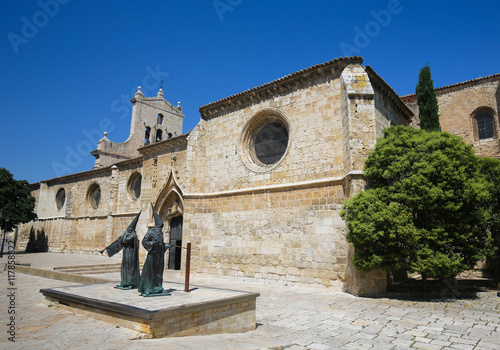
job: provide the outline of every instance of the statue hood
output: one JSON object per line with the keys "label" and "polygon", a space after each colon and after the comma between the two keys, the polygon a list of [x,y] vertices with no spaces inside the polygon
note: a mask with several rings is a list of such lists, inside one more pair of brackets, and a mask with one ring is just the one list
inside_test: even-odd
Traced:
{"label": "statue hood", "polygon": [[136,226],[139,218],[142,211],[142,209],[137,215],[129,226],[127,230],[134,231],[135,231]]}
{"label": "statue hood", "polygon": [[152,207],[155,224],[155,228],[157,228],[162,229],[164,224],[159,215],[155,209],[152,203],[151,205]]}

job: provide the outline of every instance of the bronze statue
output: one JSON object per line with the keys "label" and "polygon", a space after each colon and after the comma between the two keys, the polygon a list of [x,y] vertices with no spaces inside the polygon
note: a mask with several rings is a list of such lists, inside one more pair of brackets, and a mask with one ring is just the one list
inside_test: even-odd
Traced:
{"label": "bronze statue", "polygon": [[138,253],[139,249],[138,238],[135,229],[141,212],[139,212],[127,229],[124,234],[119,237],[111,244],[102,251],[106,250],[109,257],[111,257],[123,249],[122,263],[121,268],[121,283],[114,288],[125,289],[130,289],[137,288],[140,280],[139,261]]}
{"label": "bronze statue", "polygon": [[153,206],[152,207],[155,224],[155,226],[148,230],[142,241],[143,246],[148,252],[144,265],[141,276],[138,289],[142,296],[150,296],[171,295],[163,289],[163,283],[164,261],[165,252],[171,245],[164,243],[163,232],[163,222]]}

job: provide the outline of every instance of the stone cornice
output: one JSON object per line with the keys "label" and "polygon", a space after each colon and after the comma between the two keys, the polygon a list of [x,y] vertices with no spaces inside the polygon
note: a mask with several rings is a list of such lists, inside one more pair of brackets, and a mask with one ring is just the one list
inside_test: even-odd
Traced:
{"label": "stone cornice", "polygon": [[[142,166],[142,164],[143,158],[141,157],[131,159],[122,161],[114,164],[115,165],[119,168],[131,167],[136,166]],[[111,166],[110,166],[111,168],[113,167]]]}
{"label": "stone cornice", "polygon": [[33,183],[29,184],[31,191],[39,190],[40,188],[40,182],[36,182],[38,183]]}
{"label": "stone cornice", "polygon": [[162,151],[167,151],[176,147],[177,146],[182,145],[187,143],[187,137],[190,135],[187,133],[179,136],[173,137],[162,141],[149,144],[138,149],[139,152],[144,155],[155,152]]}
{"label": "stone cornice", "polygon": [[72,174],[41,181],[40,182],[31,184],[32,188],[40,185],[38,184],[45,183],[50,185],[52,184],[66,182],[71,182],[71,181],[84,179],[85,180],[97,175],[110,174],[113,166],[119,167],[127,167],[133,165],[142,165],[142,157],[137,158],[121,161],[110,166]]}
{"label": "stone cornice", "polygon": [[[437,95],[444,94],[452,91],[456,91],[462,89],[472,86],[488,82],[496,81],[500,81],[500,73],[495,74],[466,81],[454,84],[441,87],[435,88]],[[401,100],[407,103],[411,103],[416,102],[416,94],[410,94],[408,95],[401,96]]]}
{"label": "stone cornice", "polygon": [[396,105],[397,109],[401,112],[408,121],[412,121],[411,120],[414,114],[391,87],[375,72],[371,66],[364,66],[365,70],[370,78],[370,82],[377,88]]}
{"label": "stone cornice", "polygon": [[289,90],[290,88],[302,86],[311,82],[313,78],[326,76],[329,74],[343,70],[346,66],[354,64],[362,64],[363,58],[355,55],[354,57],[343,57],[337,58],[331,61],[316,65],[300,71],[291,74],[268,83],[222,99],[200,107],[199,109],[202,119],[207,120],[217,117],[227,111],[235,108],[239,109],[258,101],[271,98],[276,94]]}
{"label": "stone cornice", "polygon": [[125,161],[133,158],[126,156],[118,154],[119,153],[110,152],[103,150],[97,149],[95,150],[90,152],[90,154],[94,156],[99,155],[104,155],[113,157],[118,158],[120,158]]}
{"label": "stone cornice", "polygon": [[69,216],[62,215],[56,216],[39,217],[35,220],[39,221],[56,220],[58,219],[71,220],[94,219],[102,219],[110,217],[108,216],[115,217],[135,217],[141,211],[136,211],[138,212],[129,212],[111,213],[103,215],[93,215]]}
{"label": "stone cornice", "polygon": [[186,198],[207,198],[223,196],[227,196],[245,194],[267,191],[280,191],[301,188],[306,188],[320,186],[324,186],[337,183],[339,184],[343,183],[346,179],[360,177],[364,177],[364,171],[360,170],[354,170],[341,177],[333,177],[314,180],[290,183],[244,188],[232,190],[204,193],[185,193],[183,197]]}

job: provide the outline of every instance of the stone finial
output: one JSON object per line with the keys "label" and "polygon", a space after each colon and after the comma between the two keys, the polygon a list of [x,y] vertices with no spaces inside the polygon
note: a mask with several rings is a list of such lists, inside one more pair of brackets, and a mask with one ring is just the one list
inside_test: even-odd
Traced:
{"label": "stone finial", "polygon": [[102,139],[98,141],[98,145],[104,141],[109,141],[108,137],[107,139],[107,134],[109,133],[105,132],[104,131],[104,135]]}
{"label": "stone finial", "polygon": [[160,88],[158,92],[157,97],[163,97],[164,95],[162,88]]}
{"label": "stone finial", "polygon": [[182,110],[181,103],[182,102],[178,101],[178,104],[176,108]]}
{"label": "stone finial", "polygon": [[138,86],[138,89],[136,93],[135,92],[136,97],[138,95],[143,96],[143,94],[141,90],[141,86]]}

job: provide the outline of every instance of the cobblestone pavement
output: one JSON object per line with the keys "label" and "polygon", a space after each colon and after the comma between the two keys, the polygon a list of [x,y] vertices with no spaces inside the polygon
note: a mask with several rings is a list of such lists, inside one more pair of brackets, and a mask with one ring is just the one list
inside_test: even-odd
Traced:
{"label": "cobblestone pavement", "polygon": [[[288,349],[292,350],[311,349],[500,349],[500,299],[496,293],[481,293],[478,298],[440,301],[417,301],[380,298],[359,298],[348,294],[310,287],[306,288],[278,286],[216,278],[191,277],[193,284],[235,289],[262,293],[257,300],[257,329],[248,333],[159,339],[140,339],[141,335],[137,332],[53,307],[49,308],[43,302],[39,289],[70,285],[74,283],[21,274],[16,275],[15,323],[17,327],[15,343],[8,341],[8,309],[10,300],[7,296],[7,275],[3,271],[0,275],[0,317],[3,329],[0,334],[0,349],[145,349],[155,347],[177,350],[183,349]],[[165,279],[180,282],[183,278],[168,272]],[[106,274],[111,278],[119,278],[119,274]]]}

